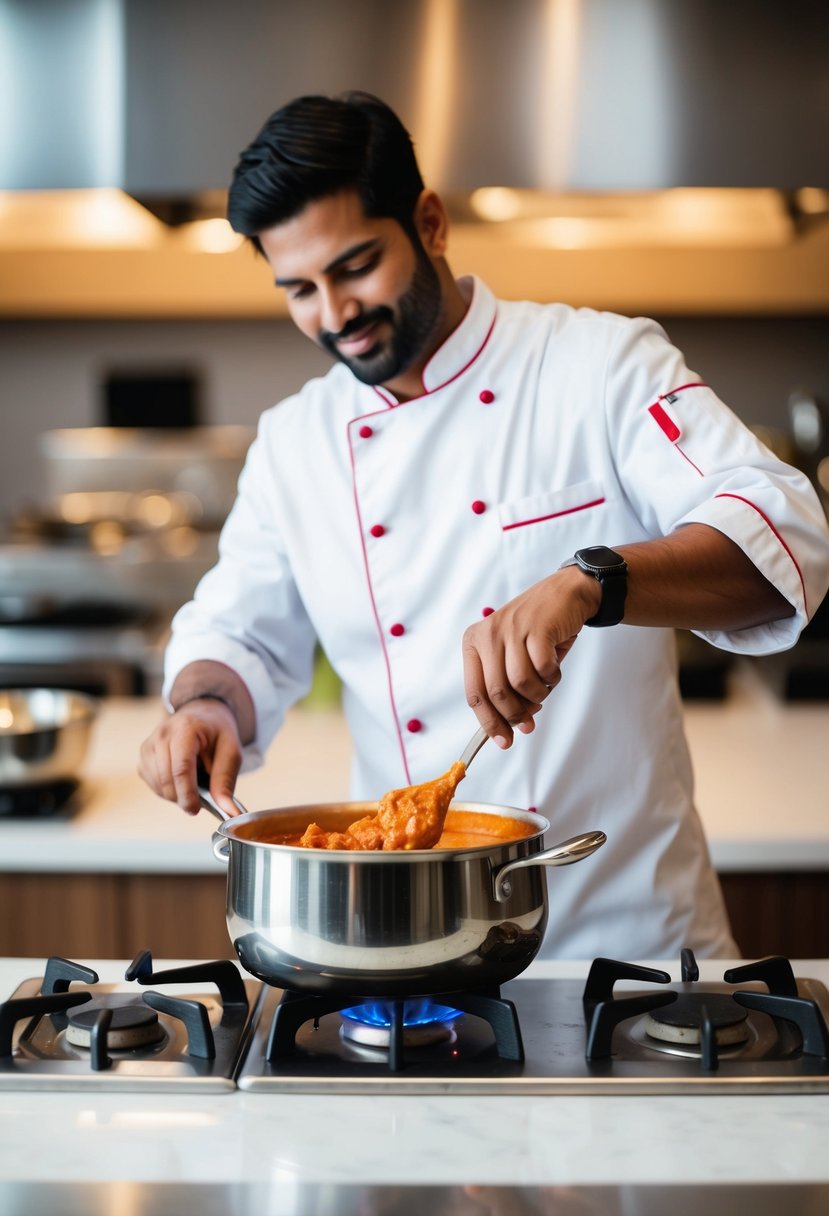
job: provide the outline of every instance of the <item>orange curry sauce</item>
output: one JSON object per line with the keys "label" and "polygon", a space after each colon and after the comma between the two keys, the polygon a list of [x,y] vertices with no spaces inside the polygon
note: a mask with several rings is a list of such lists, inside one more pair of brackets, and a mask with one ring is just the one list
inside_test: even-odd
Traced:
{"label": "orange curry sauce", "polygon": [[328,832],[312,822],[298,842],[302,847],[328,849],[365,850],[407,850],[432,848],[440,842],[449,806],[458,785],[465,775],[466,768],[459,760],[441,777],[419,785],[389,791],[379,801],[377,814],[359,819],[343,832]]}

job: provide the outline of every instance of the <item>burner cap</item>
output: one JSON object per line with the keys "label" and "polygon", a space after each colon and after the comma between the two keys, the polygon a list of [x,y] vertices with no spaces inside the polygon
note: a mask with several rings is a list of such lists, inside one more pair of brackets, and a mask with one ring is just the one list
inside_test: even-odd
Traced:
{"label": "burner cap", "polygon": [[[423,1047],[446,1041],[454,1041],[456,1037],[452,1021],[460,1015],[456,1010],[424,1000],[406,1002],[404,1008],[403,1047]],[[388,1049],[391,1041],[391,1011],[383,1001],[341,1010],[342,1023],[340,1030],[341,1037],[361,1045]]]}
{"label": "burner cap", "polygon": [[714,1030],[716,1041],[721,1046],[742,1042],[748,1038],[747,1021],[747,1011],[736,1003],[730,995],[705,992],[679,993],[675,1002],[652,1011],[645,1017],[645,1028],[648,1035],[661,1041],[685,1044],[700,1044],[702,1011],[704,1005]]}
{"label": "burner cap", "polygon": [[[447,1041],[455,1041],[455,1029],[448,1023],[429,1023],[403,1026],[403,1046],[410,1048],[424,1047]],[[389,1049],[391,1036],[391,1027],[353,1021],[344,1019],[340,1029],[341,1038],[366,1046]]]}
{"label": "burner cap", "polygon": [[[113,1009],[111,1021],[107,1036],[107,1045],[111,1050],[128,1049],[157,1042],[165,1036],[155,1010],[142,1003],[117,1006]],[[91,1030],[96,1018],[104,1007],[100,1004],[89,1003],[67,1013],[66,1040],[74,1045],[87,1048],[90,1044]]]}

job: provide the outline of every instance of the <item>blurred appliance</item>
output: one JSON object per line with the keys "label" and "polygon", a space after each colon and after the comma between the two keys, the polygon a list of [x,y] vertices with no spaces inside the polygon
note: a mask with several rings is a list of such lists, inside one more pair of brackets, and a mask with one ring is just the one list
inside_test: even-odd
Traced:
{"label": "blurred appliance", "polygon": [[201,421],[201,379],[193,370],[176,368],[136,369],[121,368],[108,370],[103,381],[103,421],[106,426],[118,427],[180,429],[198,426]]}
{"label": "blurred appliance", "polygon": [[194,427],[179,431],[120,428],[85,428],[47,432],[41,439],[46,494],[42,503],[8,521],[0,536],[0,688],[67,687],[97,695],[138,695],[155,693],[160,689],[162,657],[172,615],[190,596],[198,580],[216,561],[219,530],[235,497],[236,482],[254,432],[249,427]]}
{"label": "blurred appliance", "polygon": [[724,700],[728,691],[728,678],[734,664],[733,655],[715,646],[690,631],[676,630],[679,688],[683,700]]}
{"label": "blurred appliance", "polygon": [[[816,611],[794,648],[781,654],[753,658],[753,665],[764,681],[780,698],[789,701],[829,701],[829,595]],[[790,395],[787,403],[790,428],[789,445],[792,463],[802,470],[811,480],[826,512],[829,517],[829,421],[825,406],[814,392],[805,388],[796,388]]]}
{"label": "blurred appliance", "polygon": [[[63,496],[93,492],[176,495],[178,513],[187,512],[189,523],[202,529],[220,528],[234,500],[238,476],[254,434],[254,428],[238,425],[184,427],[175,429],[124,426],[56,429],[42,434],[40,444],[47,499],[60,509]],[[96,503],[88,504],[89,519],[95,513]],[[84,505],[77,500],[73,505],[82,510]]]}

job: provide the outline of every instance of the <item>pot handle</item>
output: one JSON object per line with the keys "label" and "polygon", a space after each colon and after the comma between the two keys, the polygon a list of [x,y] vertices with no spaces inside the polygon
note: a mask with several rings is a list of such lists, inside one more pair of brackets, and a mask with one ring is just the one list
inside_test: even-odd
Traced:
{"label": "pot handle", "polygon": [[499,868],[493,876],[495,899],[501,903],[506,902],[512,893],[512,885],[508,876],[513,871],[539,865],[550,866],[561,866],[575,863],[589,856],[606,842],[606,834],[601,831],[592,831],[571,838],[544,851],[507,864]]}
{"label": "pot handle", "polygon": [[225,864],[229,862],[229,840],[219,832],[214,832],[212,839],[212,846],[214,855],[217,859]]}

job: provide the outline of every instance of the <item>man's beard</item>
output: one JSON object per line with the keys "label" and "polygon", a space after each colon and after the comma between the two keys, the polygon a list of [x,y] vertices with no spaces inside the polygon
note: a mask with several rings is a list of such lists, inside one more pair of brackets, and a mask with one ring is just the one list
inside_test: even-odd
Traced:
{"label": "man's beard", "polygon": [[[408,288],[397,301],[396,310],[384,305],[366,311],[350,321],[336,334],[321,330],[319,342],[333,357],[345,364],[360,381],[369,385],[377,385],[390,381],[407,370],[422,353],[437,327],[442,308],[442,295],[439,277],[432,263],[422,248],[415,245],[417,263]],[[336,342],[379,322],[389,325],[390,336],[364,355],[345,357]]]}

